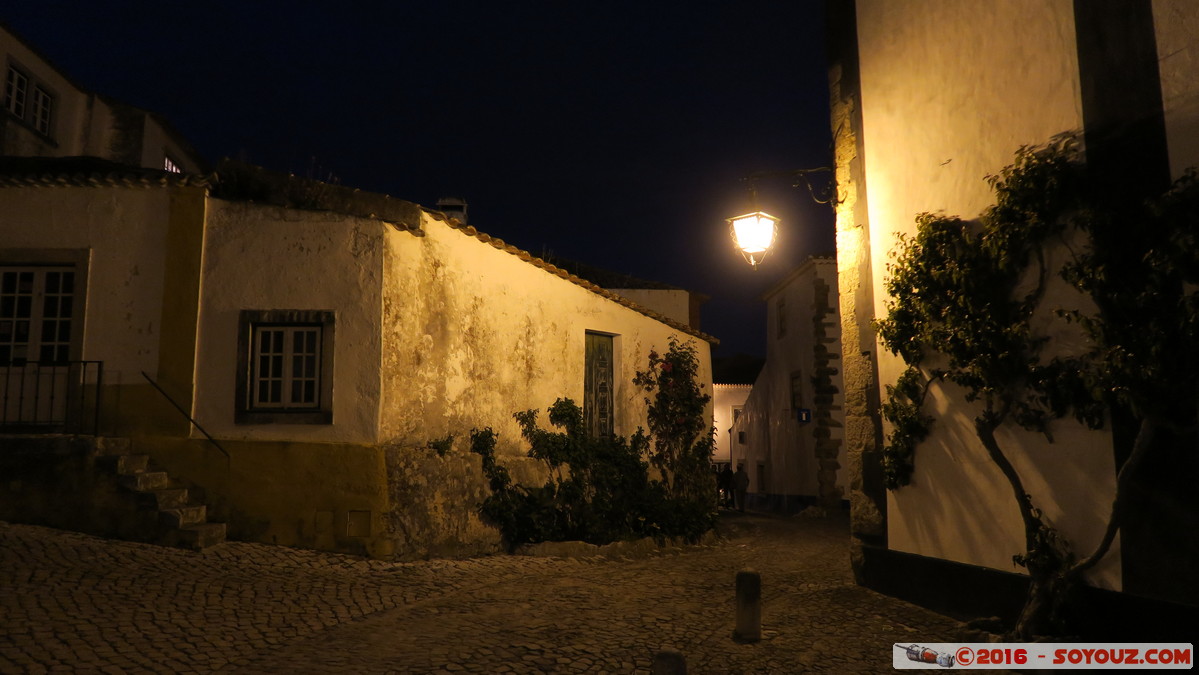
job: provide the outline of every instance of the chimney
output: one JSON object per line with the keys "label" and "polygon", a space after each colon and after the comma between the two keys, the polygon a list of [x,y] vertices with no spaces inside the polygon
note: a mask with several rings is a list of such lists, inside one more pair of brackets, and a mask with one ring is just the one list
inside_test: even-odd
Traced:
{"label": "chimney", "polygon": [[463,224],[467,224],[467,204],[466,200],[456,197],[442,197],[436,203],[437,209],[452,218],[457,220]]}

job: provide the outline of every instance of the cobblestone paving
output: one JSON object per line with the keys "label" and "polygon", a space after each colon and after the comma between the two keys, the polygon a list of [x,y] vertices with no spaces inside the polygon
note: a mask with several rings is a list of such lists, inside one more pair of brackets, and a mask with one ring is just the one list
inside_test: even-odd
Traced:
{"label": "cobblestone paving", "polygon": [[[649,672],[654,654],[664,646],[682,651],[691,673],[890,673],[892,642],[958,642],[958,622],[853,585],[848,565],[846,519],[729,514],[722,517],[723,540],[714,545],[673,550],[636,560],[574,559],[497,556],[470,560],[393,563],[234,541],[200,553],[104,539],[38,527],[0,523],[0,672],[189,672],[306,673],[573,672],[618,673]],[[747,646],[732,641],[734,574],[745,567],[761,572],[763,589],[763,641]]]}

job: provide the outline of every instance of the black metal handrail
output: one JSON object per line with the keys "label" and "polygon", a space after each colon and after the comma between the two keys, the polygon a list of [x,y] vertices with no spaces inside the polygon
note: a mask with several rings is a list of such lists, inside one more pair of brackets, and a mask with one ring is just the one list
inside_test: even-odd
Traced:
{"label": "black metal handrail", "polygon": [[143,370],[141,374],[154,388],[166,398],[169,403],[205,436],[210,443],[225,455],[226,459],[231,461],[231,457],[227,451],[187,412],[156,382]]}
{"label": "black metal handrail", "polygon": [[101,396],[103,380],[103,361],[80,361],[47,363],[22,361],[0,362],[0,429],[10,432],[39,433],[72,433],[96,435],[100,427]]}

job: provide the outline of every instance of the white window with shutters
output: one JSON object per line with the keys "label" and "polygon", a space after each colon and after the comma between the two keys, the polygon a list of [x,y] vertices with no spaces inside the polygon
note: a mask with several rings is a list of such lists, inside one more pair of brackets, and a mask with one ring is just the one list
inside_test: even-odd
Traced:
{"label": "white window with shutters", "polygon": [[333,397],[334,312],[319,310],[241,310],[239,321],[236,424],[332,424]]}
{"label": "white window with shutters", "polygon": [[320,407],[320,388],[321,326],[286,326],[258,325],[254,331],[254,372],[252,380],[252,407],[272,409],[316,409]]}

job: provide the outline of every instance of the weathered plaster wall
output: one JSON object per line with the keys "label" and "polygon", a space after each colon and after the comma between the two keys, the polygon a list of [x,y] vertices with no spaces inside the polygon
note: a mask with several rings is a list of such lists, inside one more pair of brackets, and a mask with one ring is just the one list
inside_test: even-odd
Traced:
{"label": "weathered plaster wall", "polygon": [[451,433],[462,439],[470,429],[490,426],[498,432],[501,453],[515,453],[522,446],[512,413],[531,408],[544,409],[561,396],[583,402],[585,333],[591,331],[614,335],[615,433],[625,436],[644,424],[644,396],[630,384],[636,369],[645,369],[650,349],[665,350],[672,335],[696,345],[701,365],[700,376],[710,394],[711,372],[708,344],[527,262],[516,250],[481,234],[486,241],[426,214],[423,237],[388,231],[383,298],[383,396],[381,436],[386,442],[418,447]]}
{"label": "weathered plaster wall", "polygon": [[[84,329],[83,358],[105,361],[105,382],[112,384],[142,384],[141,370],[157,376],[163,301],[163,285],[168,266],[164,258],[174,191],[166,188],[102,188],[84,187],[16,188],[0,188],[0,241],[7,252],[28,249],[72,251],[90,250],[85,321]],[[189,217],[202,218],[202,209]]]}
{"label": "weathered plaster wall", "polygon": [[[885,314],[886,296],[881,286],[896,232],[912,234],[917,213],[937,210],[973,219],[993,200],[983,177],[1009,164],[1016,149],[1082,127],[1072,3],[1067,0],[1049,2],[1026,0],[982,5],[941,0],[913,5],[860,0],[858,6],[865,175],[869,178],[869,234],[875,317]],[[1011,489],[977,443],[971,422],[977,411],[962,401],[960,391],[937,389],[931,403],[938,419],[933,436],[919,447],[914,484],[887,495],[888,541],[893,549],[1013,571],[1012,554],[1023,550],[1023,534]],[[1114,485],[1110,436],[1060,422],[1054,446],[1027,434],[1014,434],[1005,444],[1037,504],[1080,550],[1089,550],[1099,541]],[[1119,590],[1119,554],[1109,555],[1091,577],[1094,584]],[[903,364],[889,353],[879,358],[880,386],[895,381]],[[852,250],[851,230],[839,224],[839,243]]]}
{"label": "weathered plaster wall", "polygon": [[[614,335],[615,432],[625,436],[644,423],[644,397],[630,384],[636,369],[645,367],[650,349],[666,350],[670,335],[694,342],[700,359],[702,381],[711,393],[711,370],[708,344],[529,263],[529,256],[472,229],[454,228],[436,216],[423,215],[423,236],[387,230],[383,269],[382,394],[379,435],[386,445],[387,488],[391,504],[386,517],[395,539],[398,555],[413,556],[490,551],[499,546],[496,530],[480,521],[476,509],[489,492],[482,478],[479,457],[469,452],[469,431],[491,426],[499,435],[498,451],[516,481],[539,485],[545,478],[540,464],[524,457],[527,448],[511,415],[519,410],[538,409],[545,423],[545,408],[561,396],[583,403],[584,341],[587,330]],[[454,436],[452,448],[442,457],[429,448],[429,442]]]}
{"label": "weathered plaster wall", "polygon": [[743,406],[751,391],[753,385],[715,383],[714,387],[713,406],[713,421],[716,432],[716,447],[712,460],[714,462],[730,462],[735,438],[731,435],[734,418],[734,407]]}
{"label": "weathered plaster wall", "polygon": [[[384,231],[391,227],[381,221],[338,214],[209,199],[205,246],[196,377],[195,418],[214,436],[225,439],[357,443],[373,443],[378,440],[380,383],[380,318]],[[332,310],[335,314],[333,424],[310,424],[241,425],[234,423],[238,328],[240,310]]]}
{"label": "weathered plaster wall", "polygon": [[1194,38],[1199,32],[1199,16],[1191,0],[1154,0],[1152,4],[1157,41],[1157,48],[1171,172],[1173,178],[1178,179],[1187,168],[1199,166],[1199,74],[1199,46]]}

